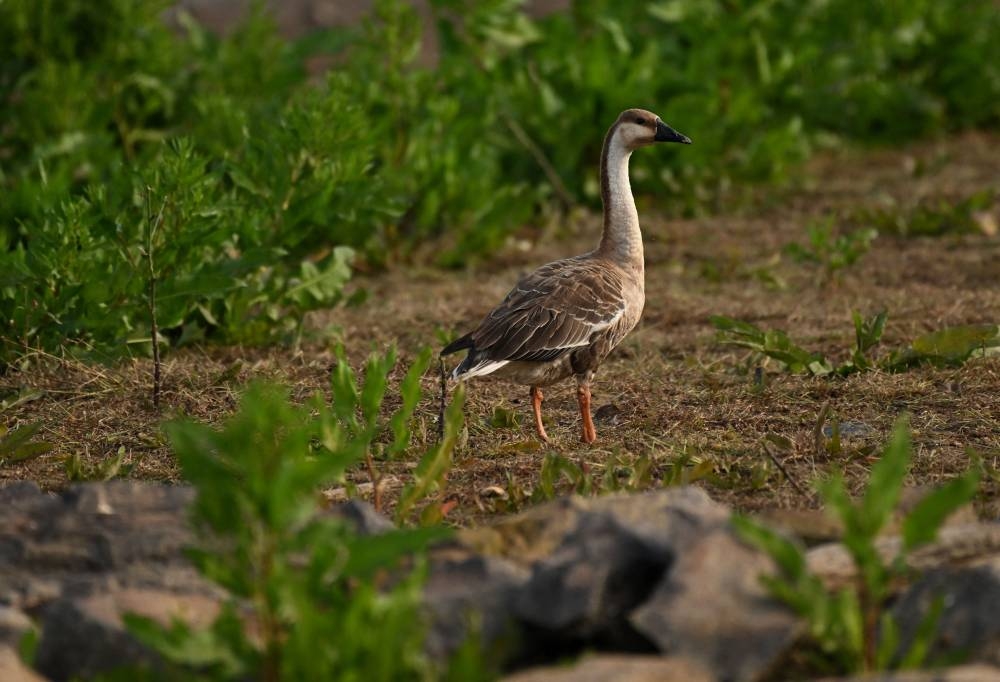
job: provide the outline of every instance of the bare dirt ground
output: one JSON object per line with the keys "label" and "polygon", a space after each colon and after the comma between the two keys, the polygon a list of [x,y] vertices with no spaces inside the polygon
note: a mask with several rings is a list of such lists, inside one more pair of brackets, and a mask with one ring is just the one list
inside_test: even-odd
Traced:
{"label": "bare dirt ground", "polygon": [[[710,316],[725,315],[784,330],[800,344],[842,362],[853,345],[852,309],[867,315],[887,309],[889,322],[881,348],[900,347],[922,333],[954,325],[1000,321],[1000,137],[972,133],[899,149],[829,154],[809,164],[795,190],[769,193],[753,210],[698,220],[659,219],[655,197],[639,203],[646,237],[647,301],[643,321],[603,366],[594,389],[599,442],[581,446],[573,382],[546,391],[545,416],[552,445],[543,447],[533,437],[526,389],[498,382],[472,383],[466,408],[467,430],[442,497],[452,504],[448,519],[464,524],[530,504],[546,455],[555,452],[586,471],[596,488],[661,486],[694,480],[718,498],[744,510],[814,508],[810,480],[836,467],[860,487],[893,421],[903,412],[911,416],[915,449],[912,484],[932,484],[975,465],[986,471],[978,504],[980,513],[997,516],[1000,482],[1000,356],[975,359],[958,368],[921,367],[900,373],[868,372],[842,379],[803,377],[716,342]],[[234,409],[241,386],[255,377],[282,381],[301,399],[328,388],[333,342],[342,338],[356,364],[372,349],[395,343],[405,361],[424,345],[441,346],[440,337],[469,330],[524,272],[546,261],[584,251],[597,242],[600,218],[582,214],[553,229],[527,231],[487,265],[465,273],[413,267],[355,281],[371,293],[365,305],[328,311],[309,320],[310,338],[300,349],[194,348],[171,352],[165,360],[165,416],[181,414],[217,423]],[[0,466],[0,480],[32,479],[51,489],[67,485],[66,460],[75,455],[90,473],[121,451],[126,476],[173,481],[180,477],[149,401],[149,361],[137,360],[110,367],[85,365],[37,355],[0,379],[0,396],[37,391],[37,398],[0,414],[8,426],[41,421],[40,438],[56,445],[52,451],[25,463]],[[804,241],[805,225],[825,215],[847,216],[864,207],[906,211],[916,205],[957,200],[992,187],[995,204],[980,216],[982,230],[934,237],[880,236],[860,261],[825,283],[816,267],[781,254],[787,242]],[[389,506],[436,432],[437,369],[426,375],[414,445],[403,460],[383,464]],[[840,449],[831,448],[828,433],[834,419],[848,425]],[[516,425],[490,425],[495,411],[514,410]],[[352,481],[364,484],[368,475],[359,468]]]}

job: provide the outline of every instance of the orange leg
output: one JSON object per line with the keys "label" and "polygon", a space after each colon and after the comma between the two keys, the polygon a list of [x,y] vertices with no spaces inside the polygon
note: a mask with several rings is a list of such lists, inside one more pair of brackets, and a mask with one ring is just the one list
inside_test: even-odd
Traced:
{"label": "orange leg", "polygon": [[579,384],[577,394],[582,420],[582,442],[587,443],[593,443],[597,437],[596,432],[591,415],[591,393],[589,384]]}
{"label": "orange leg", "polygon": [[548,443],[549,439],[545,431],[541,414],[541,409],[543,398],[543,394],[540,388],[532,386],[530,390],[535,426],[537,434],[543,442]]}

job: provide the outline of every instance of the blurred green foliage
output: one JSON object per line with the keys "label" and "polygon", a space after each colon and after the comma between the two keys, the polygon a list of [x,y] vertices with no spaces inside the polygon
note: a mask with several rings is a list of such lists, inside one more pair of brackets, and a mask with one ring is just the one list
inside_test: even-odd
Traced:
{"label": "blurred green foliage", "polygon": [[835,281],[840,271],[853,265],[870,249],[871,243],[878,237],[879,232],[873,228],[861,228],[851,231],[838,231],[832,216],[812,221],[806,227],[806,243],[793,242],[785,245],[782,251],[797,262],[811,264],[819,268],[817,278],[819,282],[828,284]]}
{"label": "blurred green foliage", "polygon": [[[165,428],[186,477],[198,491],[191,513],[200,546],[189,553],[200,572],[226,590],[228,599],[210,627],[198,630],[178,618],[168,627],[135,614],[125,617],[130,630],[168,662],[152,679],[189,680],[382,680],[491,679],[480,658],[467,655],[443,664],[430,660],[424,649],[426,624],[421,607],[421,589],[426,569],[425,552],[429,544],[450,535],[445,528],[394,529],[361,537],[343,517],[320,510],[318,488],[341,479],[347,469],[358,464],[369,442],[330,428],[340,420],[340,406],[327,406],[319,395],[304,407],[290,404],[285,389],[255,384],[243,396],[239,410],[218,429],[186,420],[171,421]],[[390,367],[377,367],[375,382],[383,381]],[[378,410],[381,395],[364,401]],[[137,679],[135,670],[117,679]]]}
{"label": "blurred green foliage", "polygon": [[[820,673],[843,674],[881,670],[919,668],[926,664],[938,632],[938,621],[944,604],[935,599],[908,642],[904,643],[899,624],[887,608],[900,580],[912,577],[906,559],[915,550],[934,541],[941,526],[951,514],[971,501],[979,486],[979,472],[970,470],[925,495],[905,515],[897,508],[912,461],[912,446],[908,418],[900,417],[878,461],[873,465],[866,487],[858,499],[852,499],[842,473],[836,472],[815,484],[829,515],[845,529],[842,541],[858,576],[850,585],[831,590],[810,568],[805,551],[796,543],[777,532],[746,517],[734,517],[735,529],[750,543],[768,553],[777,565],[778,573],[760,577],[772,595],[784,602],[808,623],[808,639],[814,644],[810,667]],[[890,551],[879,546],[893,517],[900,518],[900,543]]]}
{"label": "blurred green foliage", "polygon": [[[666,0],[646,4],[577,0],[568,11],[531,20],[517,0],[435,0],[431,3],[440,31],[439,59],[432,67],[419,62],[421,21],[402,0],[377,0],[373,16],[360,27],[323,31],[296,41],[283,40],[260,8],[223,37],[213,35],[163,0],[8,0],[0,4],[0,315],[0,360],[9,360],[24,348],[149,349],[145,274],[139,264],[150,205],[162,221],[155,249],[164,342],[181,343],[208,334],[224,341],[256,343],[295,338],[305,311],[339,303],[355,253],[377,268],[417,255],[417,247],[431,240],[439,263],[457,265],[492,251],[515,229],[557,203],[599,203],[596,167],[603,130],[624,107],[650,107],[696,141],[682,153],[637,157],[633,174],[637,191],[663,194],[662,209],[687,213],[712,209],[745,182],[781,182],[815,145],[836,138],[894,142],[937,131],[1000,124],[1000,16],[991,0],[944,3],[922,0],[858,3],[851,0]],[[317,56],[333,64],[326,76],[310,78],[304,64]]]}

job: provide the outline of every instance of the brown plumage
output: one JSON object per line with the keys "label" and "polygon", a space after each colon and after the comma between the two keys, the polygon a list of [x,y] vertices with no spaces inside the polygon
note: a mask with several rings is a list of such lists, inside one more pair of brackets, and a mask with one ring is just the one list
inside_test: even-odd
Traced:
{"label": "brown plumage", "polygon": [[605,137],[601,163],[601,180],[604,220],[602,239],[597,249],[586,254],[549,263],[522,278],[498,306],[491,311],[476,329],[443,348],[441,356],[468,348],[468,354],[451,375],[457,380],[489,375],[503,377],[530,386],[536,430],[542,441],[548,441],[541,418],[542,388],[574,375],[577,379],[583,442],[593,442],[597,437],[590,414],[590,383],[602,360],[639,321],[644,303],[644,267],[641,234],[628,176],[628,159],[634,149],[657,142],[691,143],[689,139],[667,126],[654,113],[632,108],[622,113]]}

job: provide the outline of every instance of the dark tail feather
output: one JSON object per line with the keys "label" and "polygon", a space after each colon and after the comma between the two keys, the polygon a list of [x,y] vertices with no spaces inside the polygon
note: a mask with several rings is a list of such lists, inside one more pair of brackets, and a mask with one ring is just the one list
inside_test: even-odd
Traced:
{"label": "dark tail feather", "polygon": [[442,357],[449,354],[457,352],[461,350],[474,348],[471,332],[457,339],[442,349],[439,355]]}

